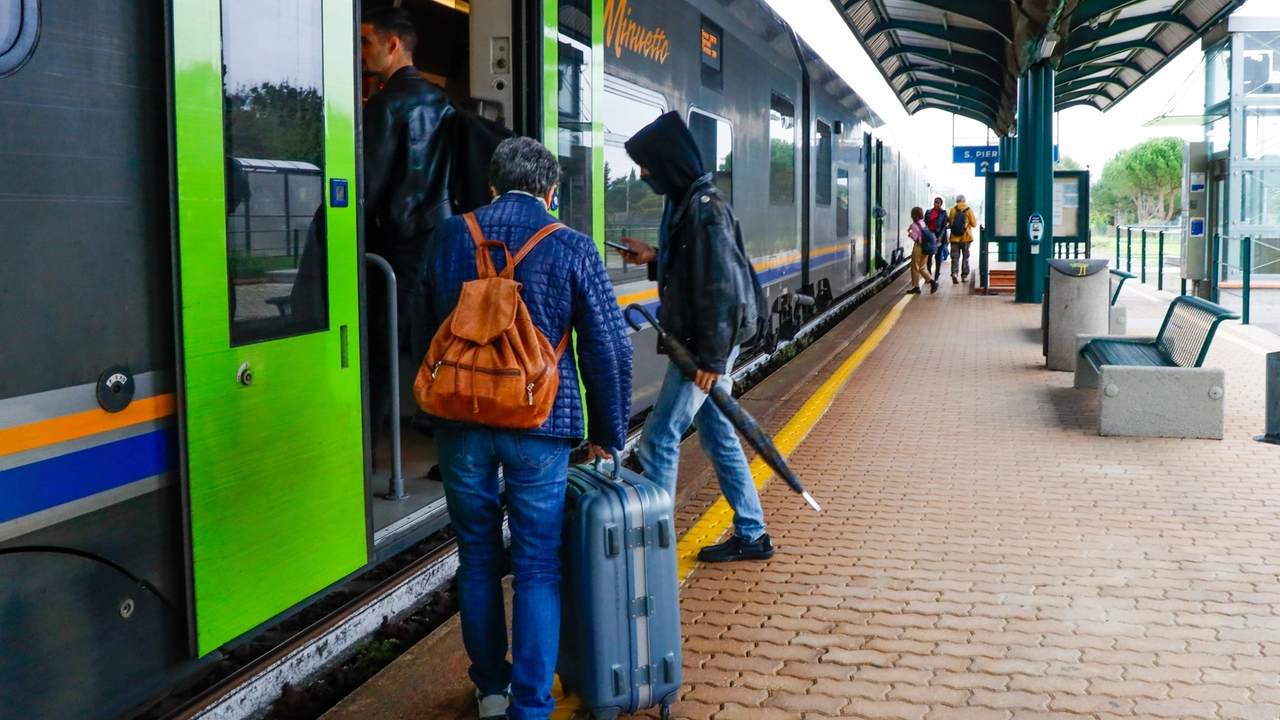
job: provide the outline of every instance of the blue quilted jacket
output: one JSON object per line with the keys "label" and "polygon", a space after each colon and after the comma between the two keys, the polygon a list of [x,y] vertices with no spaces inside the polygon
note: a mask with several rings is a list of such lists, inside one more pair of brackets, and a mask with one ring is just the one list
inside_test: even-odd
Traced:
{"label": "blue quilted jacket", "polygon": [[[613,289],[595,243],[587,236],[566,227],[549,235],[516,268],[515,279],[523,284],[522,295],[534,323],[554,348],[569,328],[576,332],[559,363],[560,383],[554,409],[544,425],[530,434],[575,439],[585,438],[602,447],[622,448],[629,419],[632,371],[632,347]],[[426,337],[432,337],[457,304],[463,282],[478,279],[474,243],[462,217],[453,217],[437,228],[425,251],[422,276]],[[513,192],[474,212],[486,239],[505,242],[513,257],[533,234],[555,220],[536,198]],[[590,428],[585,428],[578,372],[586,392]],[[496,249],[490,251],[499,272],[505,265],[505,257]],[[432,417],[432,423],[464,425]]]}

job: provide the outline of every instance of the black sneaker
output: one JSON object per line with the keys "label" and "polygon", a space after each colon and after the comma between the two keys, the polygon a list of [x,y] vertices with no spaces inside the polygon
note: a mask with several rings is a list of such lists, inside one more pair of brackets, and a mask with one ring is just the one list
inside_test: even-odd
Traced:
{"label": "black sneaker", "polygon": [[909,295],[914,294],[921,294],[921,289],[918,287],[914,287],[905,292]]}
{"label": "black sneaker", "polygon": [[939,288],[939,283],[935,280],[931,282],[931,295],[937,292]]}
{"label": "black sneaker", "polygon": [[766,560],[772,558],[775,551],[770,539],[766,533],[753,542],[748,542],[735,535],[726,542],[702,548],[699,553],[698,560],[704,562],[728,562],[742,560]]}

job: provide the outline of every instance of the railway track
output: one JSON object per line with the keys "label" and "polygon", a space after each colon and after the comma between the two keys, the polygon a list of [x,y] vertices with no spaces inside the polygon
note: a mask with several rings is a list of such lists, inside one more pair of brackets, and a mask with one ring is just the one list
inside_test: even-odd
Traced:
{"label": "railway track", "polygon": [[[290,637],[276,647],[183,703],[179,708],[163,716],[165,720],[252,720],[265,716],[280,697],[285,687],[302,687],[346,660],[386,623],[399,621],[420,610],[432,597],[450,584],[459,565],[456,541],[451,539],[380,581],[321,620]],[[793,339],[779,343],[772,353],[756,357],[734,372],[735,381],[758,380],[794,356],[795,352],[824,333],[874,294],[886,287],[908,267],[904,262],[843,297],[804,324]],[[638,431],[630,436],[623,455],[630,453],[639,437]]]}

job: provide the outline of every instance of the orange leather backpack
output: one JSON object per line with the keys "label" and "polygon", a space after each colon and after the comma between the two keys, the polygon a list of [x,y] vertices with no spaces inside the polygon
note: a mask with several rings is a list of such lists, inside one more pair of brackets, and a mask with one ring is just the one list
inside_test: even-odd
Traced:
{"label": "orange leather backpack", "polygon": [[[568,331],[554,350],[532,321],[520,292],[522,285],[513,279],[514,268],[547,236],[565,225],[558,223],[549,224],[531,237],[513,259],[504,242],[485,240],[473,213],[463,215],[476,246],[476,259],[479,279],[464,283],[457,306],[437,331],[414,385],[416,401],[424,411],[436,417],[509,429],[535,429],[545,422],[553,409],[559,385],[558,362],[568,344]],[[488,250],[502,247],[507,260],[504,270],[498,274]]]}

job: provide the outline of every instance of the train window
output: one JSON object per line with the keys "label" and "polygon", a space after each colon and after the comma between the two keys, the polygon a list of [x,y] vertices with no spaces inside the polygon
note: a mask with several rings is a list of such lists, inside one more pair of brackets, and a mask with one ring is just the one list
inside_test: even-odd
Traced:
{"label": "train window", "polygon": [[559,191],[561,197],[560,220],[571,227],[589,235],[594,233],[593,208],[593,183],[592,82],[592,58],[590,33],[592,8],[589,0],[560,0],[558,7],[559,29],[558,56],[558,152],[562,170]]}
{"label": "train window", "polygon": [[795,132],[796,124],[794,104],[776,93],[772,93],[769,118],[770,156],[770,179],[769,188],[771,204],[786,205],[793,204],[795,200]]}
{"label": "train window", "polygon": [[34,51],[40,26],[39,15],[39,0],[0,0],[0,78],[14,73],[24,65]]}
{"label": "train window", "polygon": [[720,91],[723,87],[723,47],[722,43],[723,32],[720,26],[703,17],[701,28],[701,80],[704,87]]}
{"label": "train window", "polygon": [[[664,96],[606,73],[603,96],[605,197],[605,239],[616,242],[623,236],[635,237],[656,246],[663,212],[663,197],[654,194],[639,176],[639,168],[625,152],[624,142],[646,125],[667,111],[668,105]],[[612,281],[616,284],[643,281],[648,277],[646,267],[627,266],[617,254],[609,251],[605,256],[605,263]]]}
{"label": "train window", "polygon": [[817,147],[815,193],[816,203],[821,206],[830,206],[832,197],[831,189],[832,181],[832,139],[830,126],[821,121],[816,121]]}
{"label": "train window", "polygon": [[699,148],[704,169],[713,173],[714,182],[732,203],[732,126],[728,121],[697,109],[691,109],[688,125]]}
{"label": "train window", "polygon": [[267,10],[262,0],[222,0],[224,130],[226,163],[227,255],[231,345],[240,345],[324,330],[328,326],[326,224],[324,196],[325,138],[322,50],[322,0],[270,0]]}
{"label": "train window", "polygon": [[845,238],[850,235],[849,218],[850,203],[849,172],[844,169],[838,169],[836,181],[836,237]]}

